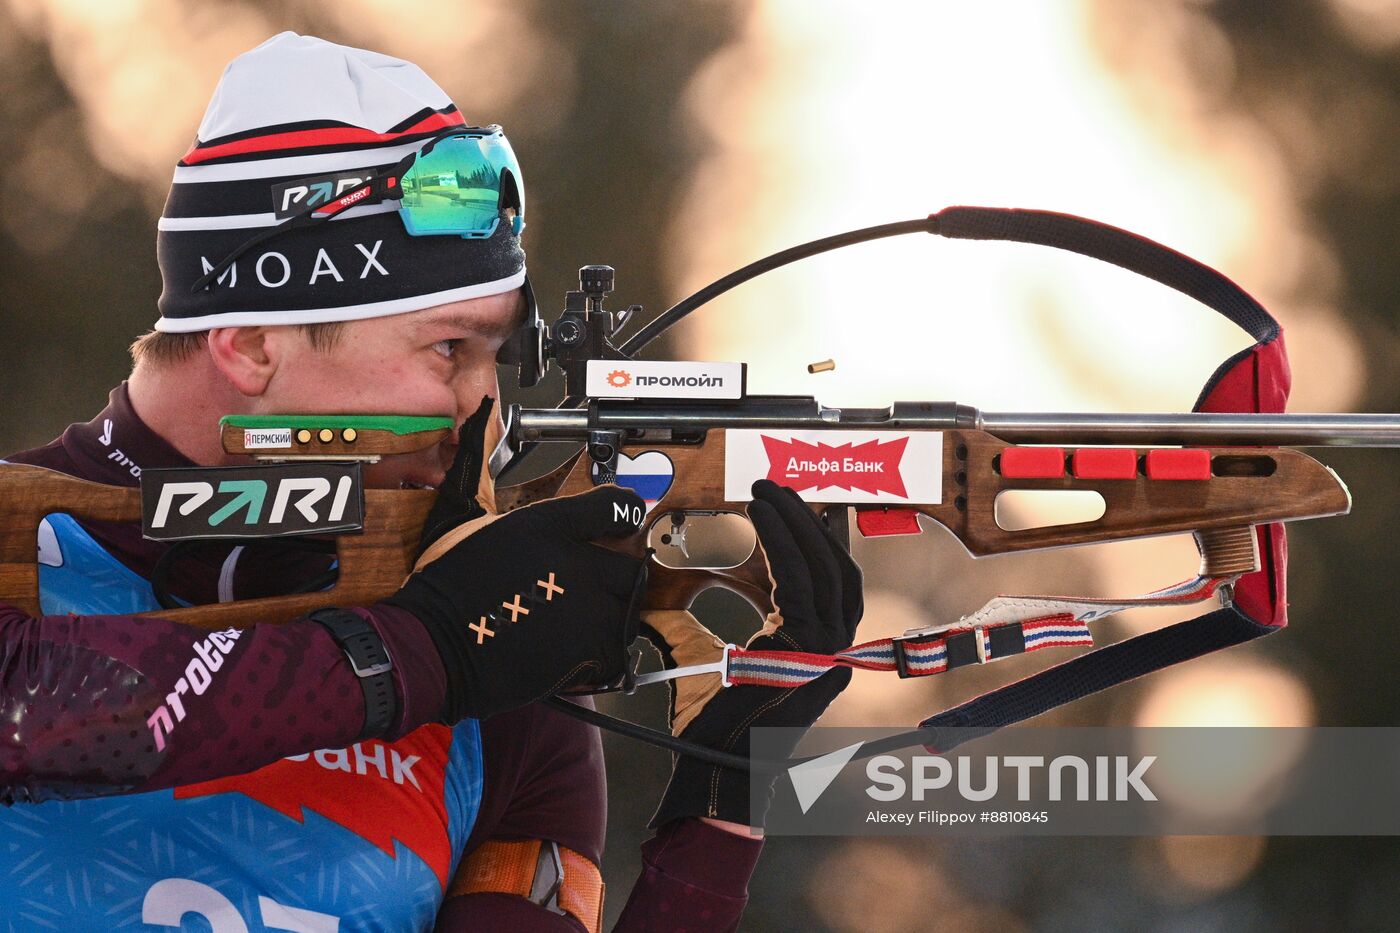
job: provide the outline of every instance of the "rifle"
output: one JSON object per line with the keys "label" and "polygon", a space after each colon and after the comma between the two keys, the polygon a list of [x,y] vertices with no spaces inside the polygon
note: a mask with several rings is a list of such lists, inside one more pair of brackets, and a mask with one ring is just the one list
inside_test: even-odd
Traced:
{"label": "rifle", "polygon": [[[566,397],[556,409],[510,407],[478,498],[502,512],[611,481],[633,487],[648,502],[642,532],[657,546],[644,605],[648,611],[687,611],[701,591],[717,585],[740,595],[765,616],[772,611],[768,568],[750,536],[742,553],[709,566],[685,566],[696,522],[741,510],[753,480],[765,477],[793,487],[839,536],[849,536],[849,515],[864,536],[917,534],[920,514],[951,532],[974,557],[1191,531],[1202,559],[1194,579],[1149,594],[1121,599],[1003,595],[960,619],[861,645],[829,657],[728,648],[715,662],[628,677],[616,690],[693,675],[719,675],[723,683],[795,687],[838,665],[924,676],[1042,648],[1093,644],[1089,624],[1128,607],[1220,601],[1215,612],[1087,654],[923,721],[920,731],[864,748],[862,756],[929,739],[946,727],[996,728],[1153,670],[1283,627],[1284,522],[1348,513],[1351,496],[1333,471],[1294,447],[1400,446],[1400,414],[1282,414],[1289,379],[1280,326],[1254,299],[1217,271],[1142,237],[1081,218],[1036,211],[951,207],[924,219],[867,228],[785,250],[724,277],[669,309],[624,342],[614,340],[641,309],[635,305],[616,315],[603,306],[615,283],[610,266],[585,266],[557,321],[546,327],[532,301],[530,319],[503,349],[501,361],[516,366],[521,387],[534,386],[553,364],[563,371]],[[746,395],[744,363],[636,360],[640,349],[691,311],[744,281],[797,259],[860,242],[915,232],[1038,243],[1109,261],[1187,293],[1244,328],[1257,343],[1221,365],[1189,414],[992,413],[949,402],[897,402],[884,409],[827,408],[811,397]],[[210,629],[286,621],[323,606],[367,604],[392,595],[412,566],[431,490],[359,490],[362,517],[343,526],[312,523],[299,532],[335,535],[339,577],[331,588],[311,593],[161,611],[162,616]],[[151,518],[160,490],[143,475],[143,490],[100,486],[28,467],[0,465],[0,599],[39,614],[36,526],[51,511],[105,521],[133,521]],[[370,460],[436,445],[452,427],[450,419],[297,415],[223,418],[224,450],[271,462],[260,471]],[[1101,499],[1101,515],[1073,523],[1019,527],[998,510],[1006,493],[1089,493]],[[563,702],[559,707],[610,729],[730,766],[751,763]],[[562,465],[534,479],[508,484],[535,449],[556,444],[577,448]],[[300,477],[327,493],[344,477]],[[211,481],[203,515],[221,503]],[[288,533],[261,527],[239,536]],[[284,516],[301,507],[284,498]]]}

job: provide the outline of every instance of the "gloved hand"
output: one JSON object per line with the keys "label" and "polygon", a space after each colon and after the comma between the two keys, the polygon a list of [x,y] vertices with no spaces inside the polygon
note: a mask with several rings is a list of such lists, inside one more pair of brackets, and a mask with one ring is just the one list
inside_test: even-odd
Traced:
{"label": "gloved hand", "polygon": [[[771,571],[775,611],[746,647],[756,650],[783,650],[828,654],[850,648],[863,610],[861,570],[806,504],[791,490],[764,479],[753,484],[748,513]],[[721,688],[718,675],[686,678],[673,687],[671,719],[674,734],[711,748],[742,755],[749,754],[749,730],[753,727],[810,727],[850,680],[850,669],[837,668],[796,689],[741,685]],[[770,795],[773,778],[709,764],[681,754],[651,825],[657,827],[680,817],[708,817],[761,827],[765,812],[750,812],[750,781],[767,781]],[[666,667],[717,660],[723,643],[689,614],[668,611],[642,614],[642,631],[660,649]]]}
{"label": "gloved hand", "polygon": [[647,577],[644,560],[591,543],[600,539],[635,534],[645,510],[643,500],[630,490],[608,485],[578,495],[544,501],[501,515],[488,515],[475,499],[485,455],[483,444],[493,405],[486,398],[477,413],[462,426],[458,452],[425,526],[422,555],[402,589],[384,602],[406,609],[424,624],[441,654],[449,685],[442,721],[450,724],[466,717],[486,718],[573,686],[610,683],[622,675],[628,660],[627,649],[637,633],[636,608]]}

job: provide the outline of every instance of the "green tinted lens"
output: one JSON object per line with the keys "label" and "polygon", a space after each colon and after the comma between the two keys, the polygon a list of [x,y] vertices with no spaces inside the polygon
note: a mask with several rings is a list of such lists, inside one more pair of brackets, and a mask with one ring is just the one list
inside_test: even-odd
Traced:
{"label": "green tinted lens", "polygon": [[[490,237],[500,221],[500,210],[507,203],[520,199],[518,214],[523,212],[519,173],[513,153],[502,134],[486,137],[457,136],[440,140],[426,154],[420,155],[400,180],[402,190],[401,213],[407,230],[412,236],[453,234],[465,237]],[[502,201],[503,176],[511,178],[507,189],[511,196]]]}

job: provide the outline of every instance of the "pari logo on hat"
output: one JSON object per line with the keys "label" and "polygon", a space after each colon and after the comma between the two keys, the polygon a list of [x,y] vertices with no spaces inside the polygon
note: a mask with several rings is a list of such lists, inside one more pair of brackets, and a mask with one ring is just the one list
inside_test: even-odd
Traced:
{"label": "pari logo on hat", "polygon": [[307,208],[329,203],[333,199],[365,183],[372,175],[368,172],[351,172],[317,176],[273,184],[272,189],[273,214],[277,219],[282,220]]}
{"label": "pari logo on hat", "polygon": [[[526,278],[518,225],[503,224],[489,237],[410,235],[399,215],[400,201],[365,197],[366,204],[347,205],[324,222],[267,236],[288,218],[355,193],[367,181],[467,122],[446,93],[416,65],[398,58],[285,31],[233,60],[223,72],[192,146],[179,163],[158,229],[158,257],[163,283],[157,331],[199,332],[213,327],[346,321],[404,313],[519,289]],[[230,259],[234,262],[210,283],[199,283],[207,273]]]}

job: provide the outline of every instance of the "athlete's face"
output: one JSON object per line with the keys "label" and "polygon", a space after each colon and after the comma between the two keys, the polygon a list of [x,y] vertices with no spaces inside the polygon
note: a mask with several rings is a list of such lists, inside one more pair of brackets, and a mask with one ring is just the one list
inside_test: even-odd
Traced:
{"label": "athlete's face", "polygon": [[[415,312],[348,323],[334,348],[319,351],[304,340],[293,343],[256,407],[268,413],[383,414],[450,416],[458,426],[475,412],[484,396],[500,399],[495,359],[502,342],[521,324],[526,310],[522,291],[461,301]],[[455,452],[455,433],[449,440],[422,453],[388,458],[366,469],[366,480],[371,486],[391,488],[406,484],[438,485]]]}

